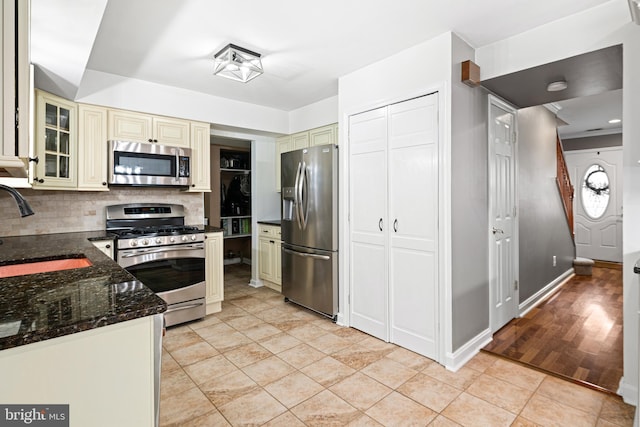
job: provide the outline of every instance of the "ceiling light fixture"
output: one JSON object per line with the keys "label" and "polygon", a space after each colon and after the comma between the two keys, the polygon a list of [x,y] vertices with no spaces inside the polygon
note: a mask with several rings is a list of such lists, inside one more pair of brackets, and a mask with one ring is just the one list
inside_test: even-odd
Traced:
{"label": "ceiling light fixture", "polygon": [[229,44],[214,55],[214,74],[234,80],[243,82],[247,82],[263,73],[263,69],[261,61],[261,55],[233,44]]}
{"label": "ceiling light fixture", "polygon": [[621,119],[612,119],[607,122],[610,124],[616,124],[621,122]]}
{"label": "ceiling light fixture", "polygon": [[555,81],[548,84],[547,89],[548,92],[555,92],[565,90],[568,86],[567,82],[564,80],[558,80],[560,81]]}
{"label": "ceiling light fixture", "polygon": [[640,25],[640,0],[628,0],[628,2],[632,19],[636,24]]}

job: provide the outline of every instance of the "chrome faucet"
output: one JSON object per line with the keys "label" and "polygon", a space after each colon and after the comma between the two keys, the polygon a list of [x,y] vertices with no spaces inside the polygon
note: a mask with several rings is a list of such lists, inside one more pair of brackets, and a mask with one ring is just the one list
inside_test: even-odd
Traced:
{"label": "chrome faucet", "polygon": [[15,189],[6,185],[0,184],[0,190],[4,190],[10,193],[15,200],[20,212],[21,217],[29,216],[35,214],[27,202],[21,194]]}

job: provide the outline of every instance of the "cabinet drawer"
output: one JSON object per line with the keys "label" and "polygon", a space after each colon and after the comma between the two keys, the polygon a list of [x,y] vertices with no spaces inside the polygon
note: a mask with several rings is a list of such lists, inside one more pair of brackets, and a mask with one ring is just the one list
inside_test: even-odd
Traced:
{"label": "cabinet drawer", "polygon": [[277,240],[281,240],[281,228],[277,226],[263,225],[261,224],[259,227],[259,237],[266,237],[273,238]]}

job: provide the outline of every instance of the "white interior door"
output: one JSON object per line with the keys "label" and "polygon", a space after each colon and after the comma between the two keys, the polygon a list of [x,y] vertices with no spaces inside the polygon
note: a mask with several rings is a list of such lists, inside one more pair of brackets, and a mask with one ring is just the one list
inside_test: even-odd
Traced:
{"label": "white interior door", "polygon": [[437,117],[438,95],[432,94],[389,106],[388,156],[389,160],[389,214],[390,280],[389,284],[390,326],[390,341],[431,358],[437,358],[436,328],[438,316],[437,286],[438,178],[438,134]]}
{"label": "white interior door", "polygon": [[516,154],[515,150],[516,136],[516,112],[514,108],[494,97],[489,95],[489,115],[488,120],[489,136],[488,140],[489,166],[489,263],[490,297],[491,304],[490,317],[491,331],[495,332],[516,316],[518,302],[517,281],[517,261],[518,257],[516,207]]}
{"label": "white interior door", "polygon": [[350,254],[351,258],[350,269],[350,324],[354,327],[386,341],[389,341],[388,323],[387,266],[386,229],[389,225],[387,219],[387,161],[386,157],[387,137],[386,107],[350,117],[349,147],[350,151]]}
{"label": "white interior door", "polygon": [[591,150],[569,151],[565,152],[565,156],[575,190],[574,203],[574,226],[576,249],[576,256],[599,260],[615,262],[622,262],[622,148],[608,148],[599,150]]}

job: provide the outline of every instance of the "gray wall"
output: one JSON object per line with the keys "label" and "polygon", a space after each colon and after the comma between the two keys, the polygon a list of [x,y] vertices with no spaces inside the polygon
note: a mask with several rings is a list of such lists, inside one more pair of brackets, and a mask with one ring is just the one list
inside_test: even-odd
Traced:
{"label": "gray wall", "polygon": [[482,88],[471,88],[461,83],[460,63],[465,60],[474,58],[473,50],[462,40],[453,34],[452,77],[452,136],[451,147],[452,169],[451,174],[452,200],[452,347],[454,351],[489,327],[488,235],[487,150],[487,95]]}
{"label": "gray wall", "polygon": [[562,139],[563,147],[565,151],[602,148],[622,146],[622,133],[615,134],[596,136],[567,139]]}
{"label": "gray wall", "polygon": [[[555,179],[556,175],[556,123],[554,115],[545,108],[539,106],[518,110],[518,166],[519,222],[520,304],[526,300],[570,268],[575,255],[575,250]],[[551,258],[557,256],[557,265],[553,267]]]}

